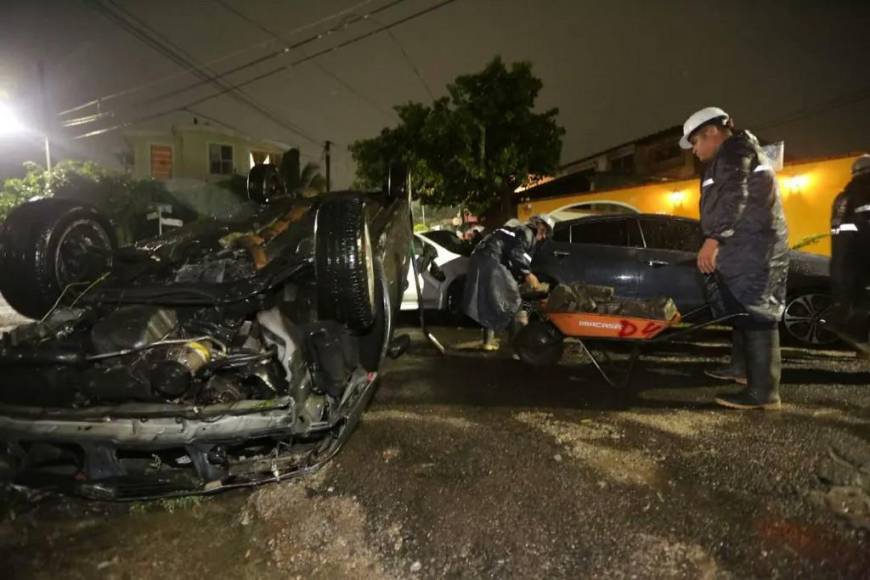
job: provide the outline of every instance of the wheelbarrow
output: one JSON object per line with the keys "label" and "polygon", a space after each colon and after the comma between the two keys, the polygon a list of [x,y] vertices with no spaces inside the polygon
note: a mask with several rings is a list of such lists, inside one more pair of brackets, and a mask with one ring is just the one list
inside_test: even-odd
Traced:
{"label": "wheelbarrow", "polygon": [[[706,305],[682,315],[671,302],[670,315],[666,317],[651,317],[578,311],[549,311],[546,299],[538,295],[525,295],[524,306],[530,313],[530,323],[518,332],[513,346],[522,361],[535,366],[547,366],[557,364],[562,358],[566,342],[578,345],[607,384],[614,387],[628,387],[643,349],[656,344],[671,342],[711,326],[724,323],[748,315],[744,313],[726,315],[676,329],[680,325],[710,308]],[[589,347],[588,342],[603,343],[630,343],[632,347],[624,378],[618,382],[613,379]]]}

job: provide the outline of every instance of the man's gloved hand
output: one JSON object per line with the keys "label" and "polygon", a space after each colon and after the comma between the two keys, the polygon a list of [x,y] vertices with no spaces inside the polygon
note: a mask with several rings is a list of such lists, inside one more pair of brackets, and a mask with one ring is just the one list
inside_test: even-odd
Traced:
{"label": "man's gloved hand", "polygon": [[719,245],[718,241],[708,237],[704,242],[697,256],[697,264],[700,271],[705,274],[712,274],[716,269],[716,263]]}
{"label": "man's gloved hand", "polygon": [[538,279],[534,274],[530,273],[526,276],[525,282],[528,287],[534,290],[540,290],[542,285]]}
{"label": "man's gloved hand", "polygon": [[528,274],[520,288],[521,295],[539,294],[542,293],[548,293],[550,288],[549,284],[540,282],[534,274]]}

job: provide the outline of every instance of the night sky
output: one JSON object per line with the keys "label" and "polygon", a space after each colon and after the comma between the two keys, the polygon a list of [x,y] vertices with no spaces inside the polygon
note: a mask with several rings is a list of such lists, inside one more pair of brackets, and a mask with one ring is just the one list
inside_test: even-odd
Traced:
{"label": "night sky", "polygon": [[[731,113],[737,123],[770,140],[785,140],[787,154],[801,157],[830,155],[870,149],[870,2],[837,0],[826,2],[674,1],[458,0],[436,8],[443,0],[56,0],[0,0],[0,95],[32,125],[39,125],[40,112],[36,62],[44,60],[50,111],[55,112],[120,91],[145,87],[103,104],[115,117],[72,129],[50,126],[57,156],[91,157],[110,165],[123,142],[119,131],[74,142],[71,137],[203,101],[138,124],[136,128],[168,128],[173,122],[212,118],[250,135],[300,146],[305,161],[320,160],[323,140],[334,141],[333,183],[342,188],[352,181],[353,167],[346,145],[397,121],[391,106],[412,100],[426,102],[445,93],[445,85],[458,75],[478,71],[497,54],[507,61],[529,60],[545,85],[539,100],[540,108],[559,107],[559,123],[566,128],[562,158],[563,163],[680,123],[698,107],[717,104]],[[225,94],[205,100],[222,89],[209,82],[167,99],[154,99],[199,80],[179,64],[128,32],[101,10],[120,13],[129,21],[150,27],[175,53],[218,74],[335,28],[323,37],[222,78],[230,86],[283,66],[287,69],[245,86],[237,99]],[[38,138],[0,138],[0,178],[14,174],[23,159],[43,159]],[[431,8],[428,13],[291,67],[296,62]],[[393,4],[372,17],[358,17]]]}

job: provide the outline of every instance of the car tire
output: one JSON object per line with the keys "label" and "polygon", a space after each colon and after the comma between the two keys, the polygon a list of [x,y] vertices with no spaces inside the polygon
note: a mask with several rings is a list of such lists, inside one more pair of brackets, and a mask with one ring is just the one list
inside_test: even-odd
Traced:
{"label": "car tire", "polygon": [[376,285],[375,289],[376,309],[374,322],[366,332],[359,337],[359,360],[364,369],[370,372],[377,372],[385,357],[392,336],[392,317],[393,311],[389,296],[389,287],[384,276],[382,265],[378,261],[375,266]]}
{"label": "car tire", "polygon": [[781,325],[781,329],[785,339],[794,344],[811,347],[820,347],[832,345],[838,342],[838,337],[831,331],[825,328],[824,321],[825,312],[829,311],[835,300],[827,290],[809,289],[794,293],[787,298],[785,310]]}
{"label": "car tire", "polygon": [[318,208],[315,227],[315,270],[319,318],[326,320],[333,320],[346,324],[351,331],[362,334],[374,324],[376,316],[376,280],[373,251],[366,215],[366,204],[360,196],[338,196],[324,200]]}
{"label": "car tire", "polygon": [[564,350],[564,336],[551,322],[542,320],[534,320],[519,330],[514,340],[513,345],[522,362],[534,366],[553,366],[561,360]]}
{"label": "car tire", "polygon": [[[26,203],[12,210],[2,227],[0,246],[4,247],[1,267],[5,281],[2,289],[4,297],[11,307],[23,315],[32,318],[40,318],[48,312],[71,284],[84,284],[94,281],[111,268],[113,252],[117,246],[116,236],[110,222],[91,206],[72,200],[51,198]],[[77,293],[71,292],[64,299],[65,304],[74,299]]]}

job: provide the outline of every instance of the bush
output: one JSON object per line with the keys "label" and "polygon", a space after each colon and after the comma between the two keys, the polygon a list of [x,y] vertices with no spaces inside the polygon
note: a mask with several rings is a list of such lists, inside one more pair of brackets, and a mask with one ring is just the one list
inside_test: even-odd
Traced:
{"label": "bush", "polygon": [[[0,192],[0,220],[4,219],[11,209],[29,199],[52,196],[78,200],[93,205],[115,225],[120,245],[127,244],[156,234],[156,225],[147,221],[146,215],[153,204],[162,203],[177,206],[177,202],[167,191],[162,183],[152,180],[142,180],[134,179],[128,175],[108,170],[95,163],[87,161],[83,162],[67,160],[58,164],[52,169],[50,192],[48,186],[48,172],[33,162],[25,162],[26,175],[22,178],[6,179]],[[185,215],[186,221],[195,216]]]}

